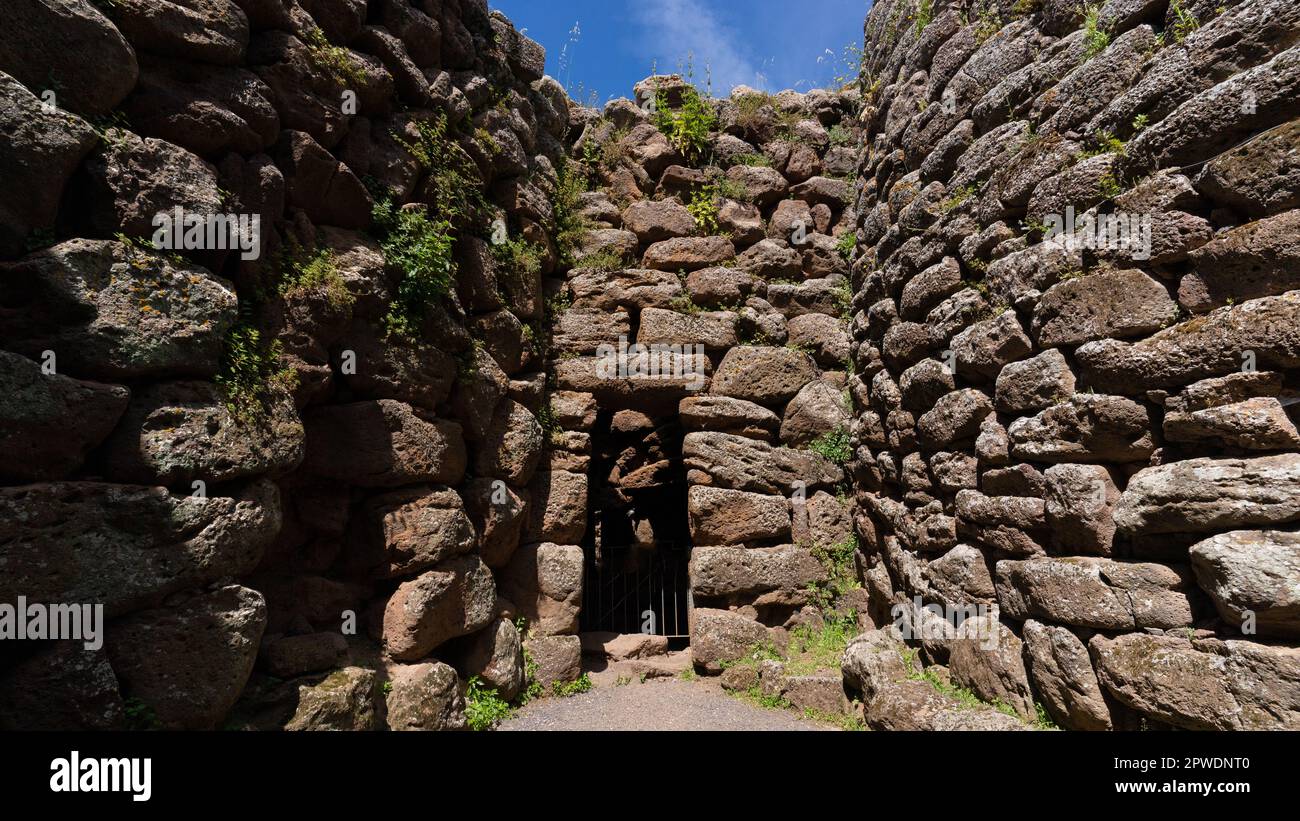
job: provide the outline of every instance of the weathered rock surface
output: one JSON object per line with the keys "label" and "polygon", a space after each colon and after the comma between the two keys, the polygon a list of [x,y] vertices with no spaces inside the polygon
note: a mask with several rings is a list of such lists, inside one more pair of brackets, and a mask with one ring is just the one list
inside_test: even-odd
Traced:
{"label": "weathered rock surface", "polygon": [[724,663],[740,659],[767,640],[767,630],[763,625],[732,612],[705,608],[695,608],[692,613],[691,634],[691,648],[692,658],[695,666],[713,674],[721,673]]}
{"label": "weathered rock surface", "polygon": [[1114,518],[1119,530],[1131,534],[1186,533],[1256,526],[1274,526],[1300,520],[1300,454],[1281,454],[1250,459],[1193,459],[1145,469],[1131,478],[1115,511]]}
{"label": "weathered rock surface", "polygon": [[336,671],[317,684],[299,686],[296,711],[283,729],[290,731],[361,731],[377,729],[375,705],[379,680],[374,670],[353,666]]}
{"label": "weathered rock surface", "polygon": [[270,482],[253,483],[234,496],[175,496],[158,487],[69,482],[0,488],[0,539],[6,546],[5,573],[0,574],[0,598],[11,602],[21,595],[32,601],[102,602],[109,618],[162,602],[167,595],[227,578],[238,578],[252,571],[281,527],[279,490]]}
{"label": "weathered rock surface", "polygon": [[1130,630],[1150,627],[1168,629],[1191,626],[1193,611],[1189,592],[1195,591],[1190,571],[1152,563],[1124,563],[1102,558],[1049,558],[997,562],[996,587],[1004,615],[1017,620],[1033,619],[1105,630]]}
{"label": "weathered rock surface", "polygon": [[798,591],[813,583],[825,581],[827,577],[826,570],[812,555],[808,549],[790,545],[771,548],[699,547],[693,550],[689,569],[692,588],[696,597],[719,597],[748,594],[756,595],[775,590]]}
{"label": "weathered rock surface", "polygon": [[463,476],[467,458],[461,426],[453,422],[431,418],[403,403],[391,399],[318,408],[304,417],[306,433],[306,469],[323,476],[369,487],[389,487],[422,482],[457,484]]}
{"label": "weathered rock surface", "polygon": [[232,585],[209,593],[193,595],[159,609],[139,611],[109,626],[106,647],[114,671],[125,690],[152,709],[162,727],[170,729],[204,730],[217,728],[236,701],[252,671],[267,617],[265,602],[260,592]]}
{"label": "weathered rock surface", "polygon": [[476,632],[490,624],[495,611],[496,587],[491,573],[476,555],[451,558],[413,580],[402,583],[383,608],[381,634],[386,652],[397,661],[412,661],[422,658],[450,639]]}
{"label": "weathered rock surface", "polygon": [[582,601],[584,566],[583,552],[580,547],[543,543],[521,546],[515,553],[511,561],[501,572],[502,594],[517,606],[519,613],[525,617],[531,634],[541,636],[573,634],[577,632],[579,611]]}
{"label": "weathered rock surface", "polygon": [[1033,620],[1027,620],[1023,627],[1026,661],[1029,672],[1049,714],[1063,728],[1079,730],[1108,730],[1112,728],[1112,721],[1085,644],[1067,628],[1049,625]]}
{"label": "weathered rock surface", "polygon": [[1254,630],[1260,635],[1293,639],[1300,635],[1300,533],[1272,531],[1235,531],[1215,536],[1194,545],[1189,550],[1192,566],[1200,587],[1209,594],[1223,620],[1231,626]]}
{"label": "weathered rock surface", "polygon": [[12,481],[61,479],[80,468],[90,450],[105,440],[126,408],[131,393],[127,387],[77,380],[55,374],[44,374],[39,364],[23,357],[0,351],[0,418],[4,422],[0,437],[0,477]]}
{"label": "weathered rock surface", "polygon": [[688,509],[692,539],[695,545],[732,545],[788,539],[791,532],[791,518],[789,502],[785,498],[714,487],[695,486],[688,492]]}
{"label": "weathered rock surface", "polygon": [[1300,720],[1300,650],[1241,641],[1208,640],[1192,642],[1172,636],[1147,635],[1138,633],[1110,639],[1098,634],[1089,643],[1101,684],[1115,699],[1151,718],[1185,729],[1214,730],[1245,729],[1294,729]]}
{"label": "weathered rock surface", "polygon": [[447,664],[435,662],[415,665],[394,665],[389,672],[391,687],[386,695],[386,717],[389,728],[398,731],[437,731],[462,730],[467,728],[464,700],[460,692],[456,671]]}

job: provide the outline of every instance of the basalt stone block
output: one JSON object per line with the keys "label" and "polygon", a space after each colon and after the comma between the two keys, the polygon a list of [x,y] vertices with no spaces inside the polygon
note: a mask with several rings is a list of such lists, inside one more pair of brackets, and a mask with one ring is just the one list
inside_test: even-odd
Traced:
{"label": "basalt stone block", "polygon": [[1096,558],[1078,557],[999,561],[996,567],[996,587],[1004,615],[1017,620],[1034,619],[1104,630],[1130,630],[1148,628],[1170,629],[1191,626],[1193,616],[1192,603],[1195,587],[1189,568],[1147,563],[1125,563]]}
{"label": "basalt stone block", "polygon": [[1193,271],[1180,281],[1178,290],[1179,302],[1189,310],[1198,313],[1236,302],[1283,293],[1300,287],[1300,210],[1292,210],[1224,232],[1190,254]]}
{"label": "basalt stone block", "polygon": [[583,552],[581,547],[544,543],[520,547],[500,574],[502,581],[502,594],[518,607],[518,612],[527,619],[530,633],[542,636],[576,634],[578,627],[578,617],[582,599],[584,568]]}
{"label": "basalt stone block", "polygon": [[693,593],[698,597],[752,596],[776,590],[793,591],[802,590],[810,584],[826,581],[826,570],[812,555],[808,549],[791,545],[777,547],[753,549],[717,546],[695,548],[692,553],[689,571]]}
{"label": "basalt stone block", "polygon": [[1164,286],[1141,271],[1127,270],[1092,274],[1065,281],[1053,286],[1044,293],[1035,310],[1031,330],[1041,347],[1071,346],[1106,338],[1119,339],[1144,336],[1168,326],[1178,317],[1178,307]]}
{"label": "basalt stone block", "polygon": [[260,592],[237,586],[228,586],[209,593],[195,593],[159,609],[140,611],[113,623],[108,632],[106,646],[113,669],[125,689],[153,710],[162,727],[170,729],[208,730],[218,727],[238,698],[251,674],[267,619],[266,604]]}
{"label": "basalt stone block", "polygon": [[167,595],[224,579],[242,577],[254,570],[281,527],[281,515],[278,488],[267,480],[250,484],[232,495],[172,496],[164,488],[82,482],[66,482],[9,487],[0,490],[0,542],[6,546],[6,572],[0,575],[0,600],[13,602],[20,595],[35,601],[101,602],[110,618],[161,602]]}
{"label": "basalt stone block", "polygon": [[389,728],[396,731],[446,731],[467,729],[465,705],[456,671],[445,663],[433,662],[413,665],[392,665],[389,670],[391,686],[386,694],[386,719]]}
{"label": "basalt stone block", "polygon": [[495,613],[496,587],[491,572],[477,556],[469,555],[450,559],[412,580],[400,585],[384,607],[380,631],[386,652],[394,659],[408,662],[422,658],[450,639],[476,632],[490,624]]}
{"label": "basalt stone block", "polygon": [[1026,662],[1030,675],[1048,713],[1063,728],[1077,730],[1108,730],[1112,728],[1112,719],[1085,644],[1067,628],[1044,624],[1034,620],[1027,620],[1022,627]]}
{"label": "basalt stone block", "polygon": [[74,239],[0,268],[0,301],[9,309],[0,319],[0,333],[8,349],[40,361],[46,349],[55,352],[58,373],[83,378],[121,380],[178,376],[211,378],[218,370],[224,337],[237,320],[237,298],[232,286],[201,268],[113,241]]}
{"label": "basalt stone block", "polygon": [[730,611],[701,608],[695,608],[692,614],[691,627],[691,654],[694,665],[713,675],[722,672],[724,664],[742,658],[767,640],[768,631],[762,624]]}
{"label": "basalt stone block", "polygon": [[378,722],[375,709],[379,678],[374,670],[353,666],[334,672],[318,683],[299,686],[297,704],[293,715],[283,728],[288,731],[367,731],[376,729]]}
{"label": "basalt stone block", "polygon": [[1190,642],[1183,638],[1136,633],[1116,637],[1094,636],[1089,643],[1100,683],[1113,698],[1144,715],[1179,728],[1197,730],[1296,729],[1300,723],[1300,650],[1245,641],[1207,639]]}
{"label": "basalt stone block", "polygon": [[787,495],[802,487],[809,491],[833,486],[843,480],[843,471],[828,459],[814,452],[774,446],[748,437],[709,430],[688,433],[683,442],[683,458],[691,483],[761,493]]}
{"label": "basalt stone block", "polygon": [[1193,459],[1144,469],[1131,478],[1115,511],[1114,518],[1120,532],[1131,535],[1201,532],[1257,526],[1272,527],[1300,520],[1300,454],[1280,454],[1250,459]]}
{"label": "basalt stone block", "polygon": [[387,487],[423,482],[455,485],[464,476],[467,458],[461,427],[455,423],[432,418],[396,400],[380,400],[316,408],[306,416],[306,468],[318,475],[365,487]]}
{"label": "basalt stone block", "polygon": [[127,406],[130,392],[126,387],[78,380],[55,374],[44,374],[39,364],[24,357],[0,351],[0,419],[4,422],[0,435],[0,476],[11,481],[60,479],[79,469],[90,451],[108,437]]}
{"label": "basalt stone block", "polygon": [[1230,625],[1240,627],[1252,625],[1259,635],[1292,639],[1300,637],[1300,533],[1275,531],[1235,531],[1214,536],[1191,547],[1189,553],[1200,587],[1209,594],[1224,621]]}
{"label": "basalt stone block", "polygon": [[1113,340],[1086,343],[1075,352],[1085,381],[1098,390],[1133,395],[1152,389],[1176,388],[1199,380],[1241,372],[1244,356],[1253,355],[1259,370],[1300,367],[1300,290],[1277,296],[1267,297],[1220,309],[1164,330],[1140,342],[1129,344]]}
{"label": "basalt stone block", "polygon": [[1152,425],[1148,411],[1143,405],[1120,396],[1077,394],[1065,402],[1051,407],[1034,417],[1019,419],[1009,427],[1012,455],[1020,459],[1045,462],[1092,461],[1099,462],[1146,462],[1155,448],[1151,432]]}
{"label": "basalt stone block", "polygon": [[[95,133],[87,122],[46,109],[42,100],[29,89],[38,89],[46,77],[54,76],[48,67],[39,80],[27,75],[28,88],[0,70],[0,158],[0,174],[7,182],[0,196],[0,253],[7,257],[22,254],[33,231],[48,231],[54,226],[63,192],[78,166],[95,144]],[[40,44],[56,43],[62,32],[29,30],[11,20],[0,35],[0,62],[5,70],[28,74],[45,56],[34,49]],[[82,96],[84,90],[97,84],[67,86],[70,93],[64,102],[70,108],[90,105],[89,116],[104,104],[92,95]],[[102,77],[100,84],[128,83],[120,92],[124,95],[134,81],[134,56],[118,35],[123,54],[131,59],[130,77]],[[79,49],[59,55],[61,64],[75,66],[96,49]],[[48,12],[50,7],[36,0],[25,0],[18,8],[17,15]],[[111,30],[111,26],[83,0],[78,0],[82,14]],[[15,35],[24,39],[22,58],[11,52]]]}
{"label": "basalt stone block", "polygon": [[788,500],[784,498],[721,488],[694,486],[688,493],[688,508],[692,538],[696,545],[731,545],[788,539],[791,533],[791,517]]}
{"label": "basalt stone block", "polygon": [[730,349],[724,357],[713,378],[712,393],[751,401],[764,405],[780,405],[793,398],[802,387],[817,377],[817,369],[811,358],[803,352],[785,348],[743,346]]}
{"label": "basalt stone block", "polygon": [[354,558],[377,578],[394,578],[420,572],[447,559],[469,552],[477,545],[477,535],[460,496],[453,490],[443,487],[418,487],[375,496],[365,502],[352,537],[358,555]]}
{"label": "basalt stone block", "polygon": [[136,394],[106,448],[106,475],[115,481],[172,486],[189,486],[194,480],[215,483],[259,475],[280,475],[296,467],[303,460],[305,436],[302,423],[289,396],[277,390],[271,394],[261,419],[246,420],[233,413],[219,387],[209,382],[186,381],[155,384]]}

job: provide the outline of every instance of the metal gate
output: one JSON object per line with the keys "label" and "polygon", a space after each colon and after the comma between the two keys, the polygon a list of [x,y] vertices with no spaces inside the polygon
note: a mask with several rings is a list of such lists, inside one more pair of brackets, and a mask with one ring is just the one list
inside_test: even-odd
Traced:
{"label": "metal gate", "polygon": [[658,542],[652,550],[634,546],[602,546],[599,557],[592,547],[586,547],[583,603],[581,611],[581,631],[586,632],[608,631],[621,634],[648,633],[674,638],[689,637],[688,565],[689,549],[688,545],[669,542]]}

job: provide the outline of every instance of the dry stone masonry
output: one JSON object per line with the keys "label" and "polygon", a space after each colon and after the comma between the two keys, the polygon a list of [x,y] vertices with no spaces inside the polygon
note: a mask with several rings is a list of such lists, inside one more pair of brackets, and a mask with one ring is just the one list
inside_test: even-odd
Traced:
{"label": "dry stone masonry", "polygon": [[[1300,9],[1290,0],[878,0],[866,20],[861,82],[833,91],[702,95],[677,75],[652,76],[598,111],[576,103],[544,72],[545,52],[483,0],[16,0],[0,39],[0,601],[103,605],[105,640],[4,642],[0,659],[0,728],[453,730],[479,725],[472,701],[486,689],[513,703],[570,686],[594,660],[646,659],[688,642],[692,665],[728,687],[881,729],[1300,728],[1300,63]],[[838,664],[805,667],[779,659],[810,630],[845,624],[853,637]]]}
{"label": "dry stone masonry", "polygon": [[[1019,714],[1035,702],[1064,728],[1300,728],[1300,654],[1289,619],[1300,584],[1295,549],[1300,462],[1297,444],[1300,295],[1295,241],[1297,144],[1296,43],[1300,13],[1291,2],[1000,2],[879,0],[866,21],[864,149],[858,174],[852,356],[854,520],[877,628],[847,651],[844,676],[862,694],[872,727],[936,727],[954,716],[952,704],[932,714],[932,693],[895,694],[911,674],[888,658],[905,637],[927,669]],[[979,605],[997,621],[976,643],[931,613]],[[900,723],[898,700],[912,704]]]}

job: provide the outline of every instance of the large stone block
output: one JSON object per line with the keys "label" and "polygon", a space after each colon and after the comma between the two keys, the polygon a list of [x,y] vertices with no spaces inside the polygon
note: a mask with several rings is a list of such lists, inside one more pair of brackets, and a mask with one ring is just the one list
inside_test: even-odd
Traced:
{"label": "large stone block", "polygon": [[754,542],[767,542],[788,539],[791,533],[790,504],[786,498],[720,488],[697,486],[691,488],[688,494],[688,509],[692,539],[696,545],[737,545]]}

